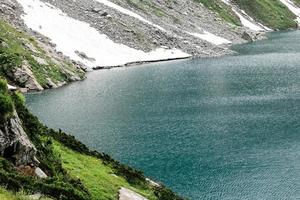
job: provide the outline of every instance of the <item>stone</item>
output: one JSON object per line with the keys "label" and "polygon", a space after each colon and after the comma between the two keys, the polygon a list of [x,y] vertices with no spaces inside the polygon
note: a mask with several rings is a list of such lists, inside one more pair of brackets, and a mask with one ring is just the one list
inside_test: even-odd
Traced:
{"label": "stone", "polygon": [[253,41],[253,38],[249,32],[245,31],[244,31],[242,35],[242,38],[245,40],[249,41]]}
{"label": "stone", "polygon": [[47,178],[48,177],[38,166],[35,170],[35,175],[40,178]]}
{"label": "stone", "polygon": [[32,55],[31,55],[34,59],[39,65],[48,65],[47,61],[45,59]]}
{"label": "stone", "polygon": [[19,68],[15,69],[15,70],[11,76],[14,80],[14,81],[20,85],[24,85],[25,87],[26,88],[30,90],[42,91],[43,89],[43,87],[38,83],[31,70],[28,63],[27,62],[23,62],[22,66]]}
{"label": "stone", "polygon": [[146,180],[151,186],[156,187],[160,187],[162,186],[158,183],[148,178],[146,178]]}
{"label": "stone", "polygon": [[48,83],[46,84],[50,87],[48,88],[57,88],[58,86],[49,78],[47,78]]}
{"label": "stone", "polygon": [[7,84],[8,90],[13,91],[17,90],[17,87],[13,86],[9,84]]}
{"label": "stone", "polygon": [[119,190],[119,200],[148,200],[148,199],[133,191],[123,187]]}
{"label": "stone", "polygon": [[35,46],[34,45],[30,43],[25,42],[24,41],[23,46],[29,50],[34,53],[39,53]]}
{"label": "stone", "polygon": [[38,200],[42,198],[42,194],[38,193],[30,195],[28,195],[28,198],[34,200]]}
{"label": "stone", "polygon": [[96,7],[92,8],[91,11],[95,13],[98,13],[103,9]]}
{"label": "stone", "polygon": [[88,57],[84,52],[81,52],[77,50],[74,52],[81,58],[92,62],[96,60],[93,58]]}
{"label": "stone", "polygon": [[106,12],[104,12],[100,15],[103,16],[108,16],[108,13]]}
{"label": "stone", "polygon": [[22,126],[22,124],[16,112],[14,112],[12,116],[0,125],[0,154],[1,156],[11,160],[16,166],[25,165],[36,164],[36,160],[35,158],[37,150],[36,149],[29,139]]}

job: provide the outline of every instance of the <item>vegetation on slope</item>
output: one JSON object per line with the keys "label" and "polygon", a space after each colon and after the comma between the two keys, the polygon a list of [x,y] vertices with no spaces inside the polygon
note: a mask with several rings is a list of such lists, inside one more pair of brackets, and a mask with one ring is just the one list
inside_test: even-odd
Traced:
{"label": "vegetation on slope", "polygon": [[150,199],[157,199],[155,195],[153,190],[146,184],[141,184],[141,186],[133,184],[132,186],[122,177],[116,175],[109,164],[106,164],[102,161],[92,156],[89,156],[75,152],[57,142],[54,142],[54,150],[61,158],[63,166],[68,172],[72,177],[78,177],[88,189],[93,199],[97,200],[101,196],[103,200],[108,199],[117,199],[119,187],[125,187],[130,189]]}
{"label": "vegetation on slope", "polygon": [[297,24],[294,20],[296,17],[291,11],[278,0],[233,0],[238,6],[257,21],[258,21],[270,28],[282,30],[290,28],[296,28]]}
{"label": "vegetation on slope", "polygon": [[[32,198],[29,198],[27,194],[26,196],[26,193],[22,192],[15,193],[7,191],[7,190],[1,187],[0,188],[0,199],[3,200],[32,200]],[[50,198],[42,197],[40,198],[38,199],[40,200],[51,200]]]}
{"label": "vegetation on slope", "polygon": [[0,114],[1,112],[0,118],[0,122],[4,121],[8,116],[9,115],[13,112],[14,107],[13,106],[13,102],[9,94],[8,93],[7,82],[4,80],[0,79]]}
{"label": "vegetation on slope", "polygon": [[[61,131],[54,131],[41,124],[37,118],[28,111],[24,104],[24,98],[17,92],[12,93],[8,92],[5,86],[5,94],[10,97],[13,103],[13,108],[15,108],[22,122],[23,127],[28,136],[37,149],[37,158],[40,162],[39,167],[49,176],[45,180],[30,176],[26,176],[18,171],[13,164],[8,158],[0,158],[0,186],[5,187],[7,190],[17,192],[22,191],[29,194],[37,193],[41,193],[53,199],[68,200],[85,200],[108,199],[117,199],[119,187],[125,187],[134,191],[150,199],[165,200],[179,200],[180,198],[170,190],[162,186],[160,188],[152,186],[147,182],[145,176],[139,171],[115,161],[108,155],[94,151],[90,151],[86,146],[71,136]],[[0,79],[3,84],[7,82]]]}
{"label": "vegetation on slope", "polygon": [[[13,27],[4,21],[0,19],[0,77],[7,78],[10,82],[14,82],[21,87],[24,87],[24,83],[14,80],[13,74],[16,69],[21,67],[24,62],[28,64],[39,84],[44,88],[48,88],[49,79],[55,83],[66,81],[66,82],[70,82],[73,75],[78,76],[83,79],[84,75],[84,72],[73,65],[65,61],[63,62],[57,63],[54,59],[47,56],[45,52],[38,44],[33,38],[22,32]],[[39,62],[37,59],[44,61],[44,63]]]}
{"label": "vegetation on slope", "polygon": [[[159,17],[163,17],[167,16],[172,18],[174,23],[180,24],[180,19],[172,15],[171,15],[166,11],[155,5],[152,1],[142,0],[126,0],[126,3],[133,8],[134,8],[141,11],[145,13],[152,13]],[[164,2],[167,3],[168,1]]]}
{"label": "vegetation on slope", "polygon": [[219,0],[193,0],[200,3],[201,3],[209,9],[216,13],[223,19],[229,23],[239,26],[241,26],[241,23],[239,19],[231,9],[231,8],[226,5],[226,4]]}

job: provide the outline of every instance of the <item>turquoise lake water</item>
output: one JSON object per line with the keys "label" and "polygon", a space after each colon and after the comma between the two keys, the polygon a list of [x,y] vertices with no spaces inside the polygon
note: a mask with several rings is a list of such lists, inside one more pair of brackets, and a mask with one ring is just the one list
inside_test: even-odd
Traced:
{"label": "turquoise lake water", "polygon": [[165,184],[181,195],[193,200],[208,199],[254,199],[300,199],[300,31],[270,34],[270,39],[234,47],[240,55],[209,59],[199,59],[150,64],[134,67],[97,71],[88,74],[88,79],[59,89],[36,94],[27,94],[27,104],[33,113],[50,127],[59,128],[75,136],[90,147],[111,154],[114,158],[144,171],[146,175]]}

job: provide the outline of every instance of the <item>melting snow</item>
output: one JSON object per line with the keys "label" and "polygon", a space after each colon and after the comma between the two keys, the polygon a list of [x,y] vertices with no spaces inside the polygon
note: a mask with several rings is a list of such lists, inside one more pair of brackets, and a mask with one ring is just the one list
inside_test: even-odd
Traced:
{"label": "melting snow", "polygon": [[[190,57],[190,55],[177,49],[167,49],[161,48],[147,53],[140,50],[137,50],[121,44],[118,44],[109,39],[106,35],[100,33],[88,24],[74,19],[68,16],[60,10],[51,5],[43,3],[39,0],[17,0],[23,6],[25,14],[22,17],[28,27],[50,38],[52,42],[56,44],[56,49],[72,59],[83,63],[89,67],[104,66],[115,66],[133,62],[146,61],[151,61]],[[75,51],[79,51],[85,53],[89,58],[93,58],[94,60],[85,59],[76,54]],[[104,2],[109,5],[114,6],[110,2],[103,0],[99,0],[99,2]],[[126,10],[119,7],[115,7],[125,12],[128,12]]]}
{"label": "melting snow", "polygon": [[155,24],[147,20],[141,16],[133,12],[122,7],[111,2],[107,0],[96,0],[96,1],[105,5],[114,9],[115,9],[120,12],[124,14],[128,15],[137,19],[141,21],[157,28],[165,32],[166,32],[166,30],[158,25]]}
{"label": "melting snow", "polygon": [[232,11],[238,16],[243,26],[244,26],[250,29],[250,30],[257,31],[262,31],[267,30],[269,31],[272,30],[260,24],[258,25],[254,23],[252,23],[256,21],[248,15],[247,14],[245,11],[241,10],[241,14],[231,3],[230,0],[222,0],[224,3],[232,7]]}
{"label": "melting snow", "polygon": [[297,21],[300,25],[300,8],[295,5],[292,1],[288,0],[279,0],[287,7],[288,7],[289,10],[297,16]]}
{"label": "melting snow", "polygon": [[199,28],[197,28],[203,32],[204,33],[197,33],[185,32],[188,34],[196,37],[209,42],[216,45],[226,44],[230,44],[232,42],[226,39],[215,35],[206,31],[203,31]]}

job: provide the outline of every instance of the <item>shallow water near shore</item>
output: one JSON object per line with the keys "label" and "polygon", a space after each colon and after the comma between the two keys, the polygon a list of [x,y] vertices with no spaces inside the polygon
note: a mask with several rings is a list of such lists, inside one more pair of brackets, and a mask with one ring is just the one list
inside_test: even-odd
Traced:
{"label": "shallow water near shore", "polygon": [[300,30],[290,32],[269,34],[271,39],[233,47],[240,55],[209,59],[198,59],[149,64],[140,66],[97,71],[88,74],[88,79],[62,88],[41,93],[27,95],[27,104],[31,111],[50,127],[59,128],[74,135],[89,147],[108,153],[116,159],[142,170],[148,176],[163,183],[181,195],[193,200],[210,199],[300,199]]}

